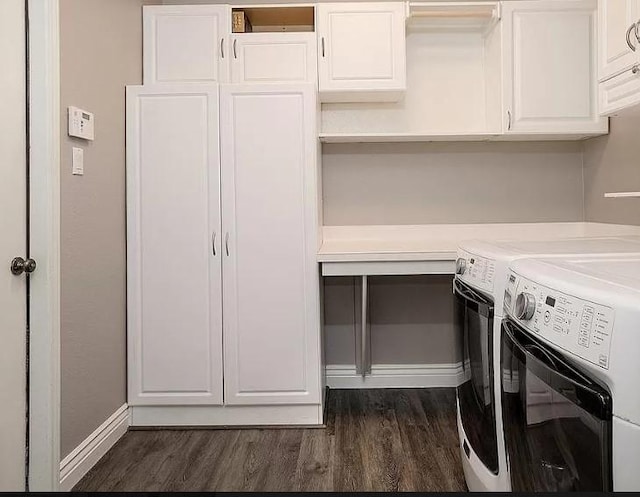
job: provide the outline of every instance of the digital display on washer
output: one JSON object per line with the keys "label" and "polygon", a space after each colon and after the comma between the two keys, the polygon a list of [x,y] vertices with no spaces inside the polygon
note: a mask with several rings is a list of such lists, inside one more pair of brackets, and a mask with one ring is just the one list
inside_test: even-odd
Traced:
{"label": "digital display on washer", "polygon": [[546,305],[547,305],[553,308],[554,306],[555,308],[556,300],[556,299],[550,296],[547,296],[546,301]]}

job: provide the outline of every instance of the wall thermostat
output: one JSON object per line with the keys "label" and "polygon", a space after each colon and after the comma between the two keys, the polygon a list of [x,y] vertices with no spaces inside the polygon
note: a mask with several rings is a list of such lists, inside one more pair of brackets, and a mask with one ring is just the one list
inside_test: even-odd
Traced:
{"label": "wall thermostat", "polygon": [[68,132],[69,136],[94,141],[94,115],[87,111],[74,107],[68,107]]}

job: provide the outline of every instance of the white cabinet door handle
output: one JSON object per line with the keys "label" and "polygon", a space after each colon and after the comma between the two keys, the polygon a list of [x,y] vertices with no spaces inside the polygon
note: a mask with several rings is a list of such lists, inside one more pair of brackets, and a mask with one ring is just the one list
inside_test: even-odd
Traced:
{"label": "white cabinet door handle", "polygon": [[512,124],[512,116],[511,111],[509,111],[507,112],[508,118],[508,130],[511,130]]}
{"label": "white cabinet door handle", "polygon": [[229,233],[226,233],[225,240],[226,255],[228,256],[230,255],[229,246]]}
{"label": "white cabinet door handle", "polygon": [[215,231],[212,234],[212,250],[213,256],[215,256],[217,255],[216,248],[216,237],[217,235]]}
{"label": "white cabinet door handle", "polygon": [[224,38],[225,37],[221,38],[220,45],[221,58],[224,59]]}
{"label": "white cabinet door handle", "polygon": [[234,59],[237,59],[237,48],[236,50],[237,43],[237,39],[234,39],[233,42],[233,53]]}
{"label": "white cabinet door handle", "polygon": [[323,59],[325,56],[325,39],[323,36],[321,39],[321,52]]}

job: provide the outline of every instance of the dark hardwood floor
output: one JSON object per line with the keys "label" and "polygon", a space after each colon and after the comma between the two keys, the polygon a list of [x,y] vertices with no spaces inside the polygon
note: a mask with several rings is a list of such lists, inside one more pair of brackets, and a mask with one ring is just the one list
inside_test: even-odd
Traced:
{"label": "dark hardwood floor", "polygon": [[165,430],[129,431],[75,487],[74,491],[412,491],[466,491],[459,453],[455,411],[455,391],[451,389],[403,390],[330,390],[327,427],[318,429]]}

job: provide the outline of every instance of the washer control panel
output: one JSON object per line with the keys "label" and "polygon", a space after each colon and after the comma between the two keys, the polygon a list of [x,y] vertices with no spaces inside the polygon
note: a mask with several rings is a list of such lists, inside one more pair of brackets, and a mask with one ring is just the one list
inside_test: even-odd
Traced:
{"label": "washer control panel", "polygon": [[[609,307],[581,299],[549,288],[522,277],[511,271],[508,278],[504,301],[504,310],[513,319],[526,329],[563,349],[572,353],[604,369],[609,369],[610,347],[614,321],[614,310]],[[527,302],[532,310],[530,313],[523,312],[523,304]]]}
{"label": "washer control panel", "polygon": [[493,292],[494,287],[495,269],[495,261],[491,259],[472,254],[461,249],[458,253],[458,259],[456,265],[456,277],[469,284],[474,287],[478,288],[490,293]]}

